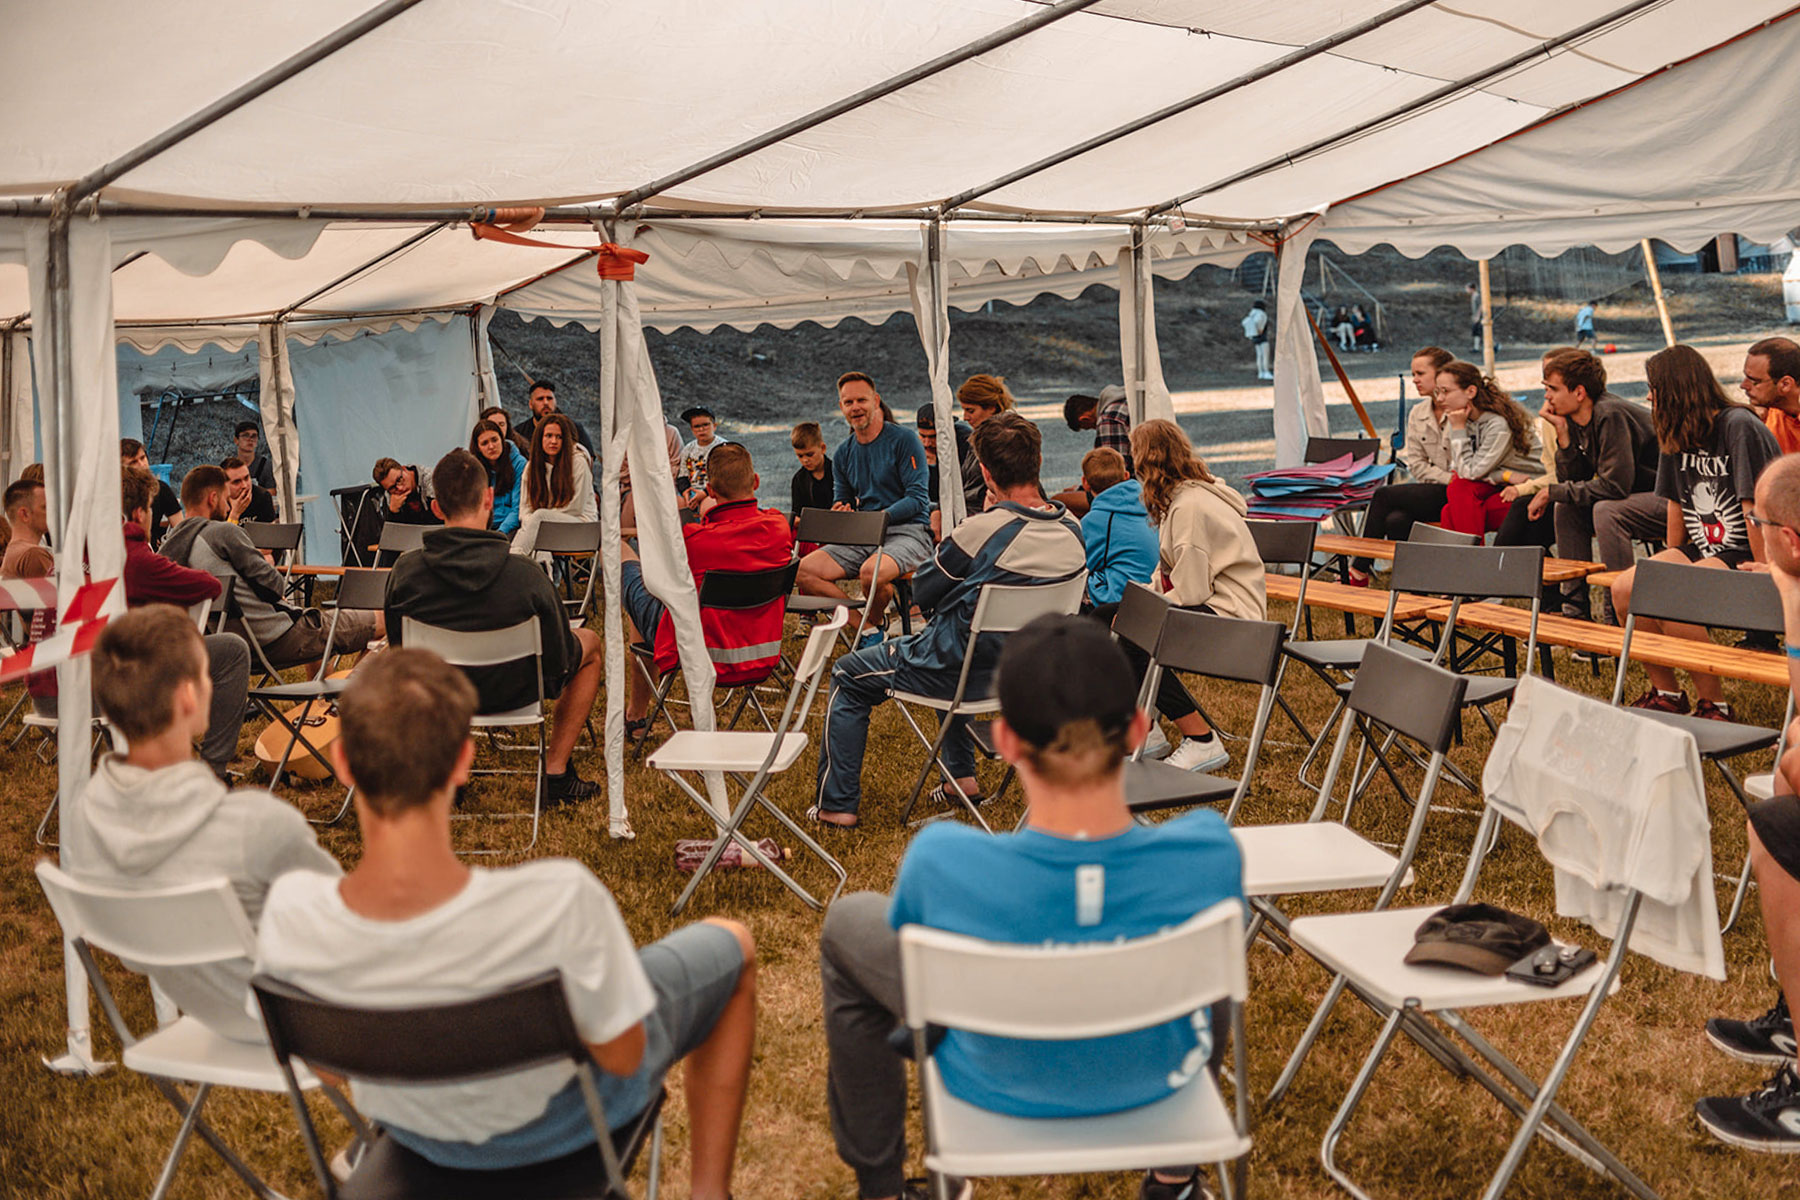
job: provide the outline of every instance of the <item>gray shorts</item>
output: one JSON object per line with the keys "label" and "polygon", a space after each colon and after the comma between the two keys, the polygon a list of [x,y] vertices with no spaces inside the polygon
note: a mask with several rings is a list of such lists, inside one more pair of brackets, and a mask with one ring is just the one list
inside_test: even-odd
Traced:
{"label": "gray shorts", "polygon": [[[339,616],[333,632],[330,615],[315,609],[305,610],[285,634],[262,648],[273,666],[282,668],[314,661],[324,656],[328,643],[333,654],[360,653],[375,636],[376,612],[345,609]],[[230,630],[248,638],[249,634],[240,622],[232,622]]]}
{"label": "gray shorts", "polygon": [[[929,525],[909,523],[888,529],[879,551],[897,563],[901,575],[911,572],[931,560],[935,552]],[[821,547],[845,572],[847,577],[856,577],[865,562],[878,551],[876,547],[832,544]]]}

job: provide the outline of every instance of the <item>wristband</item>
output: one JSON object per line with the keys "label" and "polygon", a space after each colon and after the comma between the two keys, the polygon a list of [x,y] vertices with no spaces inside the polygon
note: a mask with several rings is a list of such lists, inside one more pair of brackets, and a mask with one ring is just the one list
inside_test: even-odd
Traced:
{"label": "wristband", "polygon": [[1800,659],[1800,645],[1790,642],[1785,647],[1785,654],[1791,659]]}

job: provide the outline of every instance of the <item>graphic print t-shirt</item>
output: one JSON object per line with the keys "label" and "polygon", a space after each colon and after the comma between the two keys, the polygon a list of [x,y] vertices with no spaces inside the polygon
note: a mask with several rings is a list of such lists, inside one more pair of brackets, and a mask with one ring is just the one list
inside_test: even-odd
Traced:
{"label": "graphic print t-shirt", "polygon": [[1773,436],[1749,408],[1734,406],[1721,411],[1715,420],[1708,446],[1660,456],[1655,494],[1680,504],[1688,540],[1705,558],[1727,553],[1751,553],[1744,503],[1753,499],[1755,482],[1765,467],[1781,454]]}

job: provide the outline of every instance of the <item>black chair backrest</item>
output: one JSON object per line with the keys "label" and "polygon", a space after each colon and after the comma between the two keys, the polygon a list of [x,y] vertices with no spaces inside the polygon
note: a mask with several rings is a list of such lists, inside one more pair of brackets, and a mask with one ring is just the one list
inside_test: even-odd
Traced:
{"label": "black chair backrest", "polygon": [[389,569],[352,569],[346,570],[339,580],[336,596],[336,604],[339,609],[359,611],[378,610],[384,608]]}
{"label": "black chair backrest", "polygon": [[705,608],[744,610],[759,608],[785,598],[794,586],[799,563],[796,559],[783,566],[755,571],[708,570],[703,579],[699,594],[699,605]]}
{"label": "black chair backrest", "polygon": [[1529,599],[1541,593],[1544,550],[1536,546],[1459,546],[1409,542],[1396,545],[1391,585],[1397,591],[1463,598],[1501,597]]}
{"label": "black chair backrest", "polygon": [[1282,660],[1282,647],[1288,631],[1281,623],[1220,616],[1172,607],[1168,612],[1155,648],[1156,661],[1164,668],[1267,686],[1274,682]]}
{"label": "black chair backrest", "polygon": [[1436,524],[1416,521],[1410,530],[1407,541],[1416,543],[1463,546],[1483,545],[1483,536],[1451,530]]}
{"label": "black chair backrest", "polygon": [[1281,521],[1252,519],[1246,522],[1261,559],[1265,564],[1308,565],[1311,561],[1318,526],[1311,521]]}
{"label": "black chair backrest", "polygon": [[572,522],[551,520],[541,522],[538,527],[534,547],[536,551],[554,553],[592,553],[600,547],[602,526],[600,522]]}
{"label": "black chair backrest", "polygon": [[559,972],[551,971],[475,999],[451,1004],[388,1009],[362,1009],[332,1004],[265,974],[258,974],[251,980],[275,1054],[282,1061],[297,1057],[312,1066],[362,1081],[391,1084],[424,1084],[490,1077],[558,1061],[580,1062],[589,1054],[573,1023]]}
{"label": "black chair backrest", "polygon": [[805,508],[800,511],[795,540],[823,545],[878,546],[885,540],[887,517],[886,511],[852,512],[812,508]]}
{"label": "black chair backrest", "polygon": [[379,549],[383,551],[405,552],[420,549],[427,526],[397,521],[389,521],[383,525],[378,541]]}
{"label": "black chair backrest", "polygon": [[1710,627],[1782,634],[1785,620],[1779,595],[1768,573],[1713,569],[1691,564],[1664,561],[1644,560],[1637,562],[1629,609],[1633,616],[1684,621]]}
{"label": "black chair backrest", "polygon": [[292,552],[298,548],[304,526],[300,523],[276,523],[251,521],[242,523],[241,527],[256,549],[273,552]]}
{"label": "black chair backrest", "polygon": [[1348,704],[1351,709],[1417,741],[1436,753],[1448,752],[1460,723],[1460,712],[1469,679],[1372,641],[1366,648],[1354,679]]}
{"label": "black chair backrest", "polygon": [[1351,438],[1309,437],[1304,452],[1304,462],[1308,464],[1325,463],[1349,453],[1357,458],[1378,454],[1381,441],[1377,438]]}
{"label": "black chair backrest", "polygon": [[1111,627],[1116,636],[1147,654],[1153,653],[1157,646],[1165,620],[1171,606],[1165,598],[1143,584],[1129,583],[1125,589]]}

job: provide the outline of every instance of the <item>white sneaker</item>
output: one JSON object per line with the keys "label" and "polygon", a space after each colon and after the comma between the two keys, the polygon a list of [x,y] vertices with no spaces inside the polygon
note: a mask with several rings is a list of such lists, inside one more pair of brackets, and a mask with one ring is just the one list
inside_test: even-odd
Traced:
{"label": "white sneaker", "polygon": [[1144,746],[1143,755],[1144,759],[1164,759],[1170,754],[1173,748],[1158,723],[1153,721]]}
{"label": "white sneaker", "polygon": [[1201,773],[1216,769],[1229,763],[1230,757],[1215,732],[1203,738],[1185,737],[1178,747],[1164,760],[1166,764],[1181,769]]}

